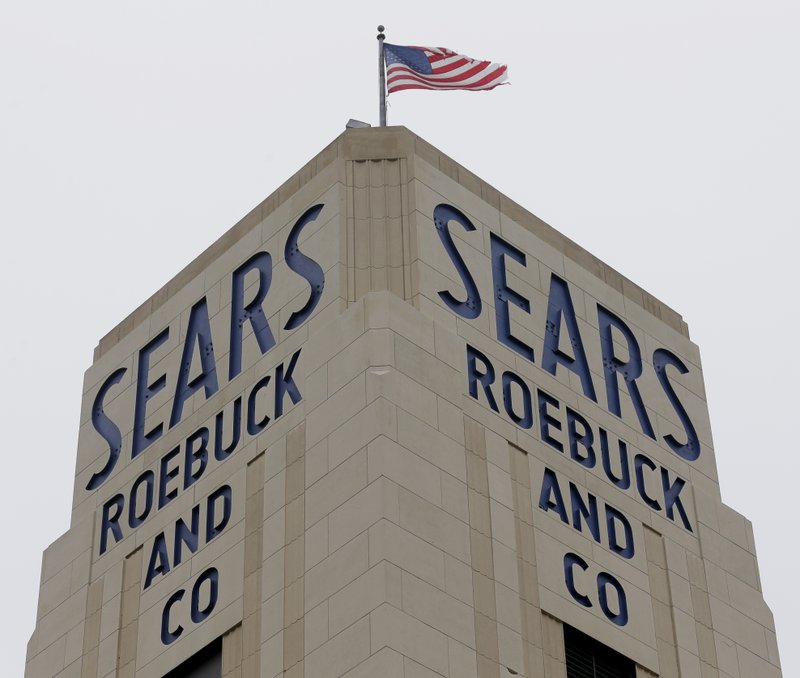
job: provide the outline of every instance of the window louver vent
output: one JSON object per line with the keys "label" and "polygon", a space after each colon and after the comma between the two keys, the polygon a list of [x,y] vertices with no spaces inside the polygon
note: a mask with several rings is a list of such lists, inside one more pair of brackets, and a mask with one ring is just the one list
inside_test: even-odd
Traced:
{"label": "window louver vent", "polygon": [[619,653],[571,627],[564,625],[564,632],[567,678],[635,678],[635,666],[633,662]]}
{"label": "window louver vent", "polygon": [[222,674],[222,639],[218,638],[177,667],[164,676],[164,678],[221,678]]}

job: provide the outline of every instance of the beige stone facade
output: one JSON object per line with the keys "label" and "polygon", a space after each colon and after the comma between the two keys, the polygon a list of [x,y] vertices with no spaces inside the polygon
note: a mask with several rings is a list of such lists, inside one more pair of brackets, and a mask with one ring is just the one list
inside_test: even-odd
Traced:
{"label": "beige stone facade", "polygon": [[565,678],[564,623],[634,660],[638,677],[769,678],[781,676],[772,616],[762,597],[750,522],[721,503],[699,354],[679,315],[404,128],[348,130],[101,341],[85,377],[71,528],[44,553],[36,628],[28,645],[27,678],[159,678],[221,636],[223,676],[271,678],[487,678]]}

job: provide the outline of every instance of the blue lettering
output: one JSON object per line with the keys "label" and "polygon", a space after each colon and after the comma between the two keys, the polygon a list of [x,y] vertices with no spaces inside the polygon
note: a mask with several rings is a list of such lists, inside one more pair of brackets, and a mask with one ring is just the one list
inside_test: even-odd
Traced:
{"label": "blue lettering", "polygon": [[574,483],[569,482],[570,496],[570,500],[572,511],[573,527],[580,532],[582,532],[582,519],[585,519],[588,528],[592,536],[596,542],[601,543],[599,519],[596,496],[588,493],[588,506],[583,500],[577,487]]}
{"label": "blue lettering", "polygon": [[[187,333],[184,343],[177,383],[170,420],[170,427],[174,426],[181,420],[184,403],[202,387],[207,399],[219,390],[207,302],[204,296],[200,301],[194,304],[190,312]],[[189,378],[196,346],[199,352],[201,368],[200,374],[190,381]]]}
{"label": "blue lettering", "polygon": [[686,461],[695,461],[699,456],[701,451],[699,439],[694,426],[685,408],[677,396],[667,374],[666,367],[670,365],[675,366],[682,375],[688,373],[688,368],[677,356],[665,349],[657,349],[653,355],[653,362],[658,380],[670,403],[673,407],[684,428],[687,439],[685,443],[681,443],[671,434],[665,435],[664,439],[672,450]]}
{"label": "blue lettering", "polygon": [[293,372],[296,366],[301,350],[299,348],[292,356],[285,371],[283,362],[277,367],[275,377],[275,391],[274,416],[276,419],[283,414],[283,401],[286,394],[288,394],[293,404],[298,404],[302,399],[300,392],[293,378]]}
{"label": "blue lettering", "polygon": [[179,624],[174,630],[170,630],[170,615],[173,605],[182,600],[185,592],[182,588],[171,595],[168,599],[162,612],[161,635],[162,644],[166,645],[170,644],[179,638],[183,631],[183,627]]}
{"label": "blue lettering", "polygon": [[167,574],[170,570],[169,559],[165,537],[163,531],[155,537],[145,578],[144,589],[148,588],[156,576]]}
{"label": "blue lettering", "polygon": [[442,291],[438,293],[443,302],[455,313],[466,319],[474,319],[480,315],[482,308],[481,298],[477,286],[464,261],[457,249],[448,227],[450,220],[455,221],[461,225],[465,231],[473,231],[477,229],[468,218],[460,211],[454,207],[446,204],[438,204],[433,212],[433,219],[438,236],[457,271],[466,291],[466,300],[462,302],[457,299],[448,291]]}
{"label": "blue lettering", "polygon": [[[231,327],[230,334],[229,380],[233,380],[242,371],[242,355],[243,329],[246,322],[250,323],[262,355],[272,348],[276,342],[264,313],[262,305],[270,287],[272,276],[272,259],[268,252],[261,251],[255,254],[232,273]],[[258,271],[259,281],[255,296],[248,304],[244,303],[245,281],[246,274],[254,270]]]}
{"label": "blue lettering", "polygon": [[[478,400],[478,382],[482,387],[487,401],[492,410],[499,413],[499,409],[495,397],[490,388],[495,379],[495,370],[490,360],[484,354],[474,347],[466,345],[467,357],[467,369],[468,389],[471,397]],[[483,370],[478,369],[477,362],[479,359],[483,365]]]}
{"label": "blue lettering", "polygon": [[151,340],[139,351],[132,445],[131,457],[134,458],[162,435],[164,423],[160,423],[145,434],[146,405],[149,399],[162,390],[166,383],[166,375],[162,374],[152,382],[148,384],[148,377],[151,354],[169,338],[169,326]]}
{"label": "blue lettering", "polygon": [[[606,617],[613,623],[619,626],[625,626],[628,621],[628,613],[626,595],[619,581],[608,573],[602,572],[598,574],[597,581],[599,599],[601,608]],[[608,604],[607,591],[608,585],[615,590],[617,597],[617,602],[618,612],[613,612]]]}
{"label": "blue lettering", "polygon": [[[551,277],[542,360],[542,368],[554,376],[559,363],[577,375],[580,379],[585,396],[596,402],[597,398],[579,329],[572,300],[567,283],[553,272]],[[567,328],[573,356],[571,356],[560,349],[560,333],[562,317]]]}
{"label": "blue lettering", "polygon": [[268,424],[271,419],[266,413],[260,421],[256,422],[256,411],[257,397],[260,391],[264,389],[269,383],[271,379],[271,375],[266,375],[254,384],[253,388],[248,397],[247,410],[247,431],[249,435],[254,436],[261,432]]}
{"label": "blue lettering", "polygon": [[546,468],[544,471],[543,479],[540,491],[539,508],[546,512],[552,510],[557,512],[562,522],[569,525],[569,519],[556,475],[552,470]]}
{"label": "blue lettering", "polygon": [[526,258],[523,252],[494,234],[490,232],[490,240],[493,283],[495,295],[495,304],[496,326],[498,340],[529,361],[534,363],[534,352],[532,348],[516,337],[511,334],[509,310],[507,305],[509,301],[527,313],[530,313],[530,302],[516,291],[508,287],[504,256],[508,256],[523,266],[526,266]]}
{"label": "blue lettering", "polygon": [[[610,505],[605,504],[606,523],[610,550],[623,558],[629,559],[634,556],[634,543],[632,529],[629,521],[622,513]],[[624,532],[624,545],[620,545],[617,535],[616,523],[621,524]]]}
{"label": "blue lettering", "polygon": [[93,474],[86,486],[87,492],[99,488],[111,474],[119,458],[122,445],[122,439],[120,429],[104,412],[103,403],[108,392],[112,387],[120,382],[127,370],[126,368],[121,368],[114,371],[103,383],[94,400],[91,411],[91,418],[93,426],[109,446],[109,455],[106,463],[101,470]]}
{"label": "blue lettering", "polygon": [[616,475],[612,467],[610,456],[608,441],[608,434],[603,428],[599,429],[602,462],[603,468],[607,478],[616,486],[622,490],[628,489],[631,485],[630,469],[628,457],[627,443],[621,439],[618,439],[618,450],[620,469],[620,475]]}
{"label": "blue lettering", "polygon": [[[597,590],[600,607],[606,617],[616,625],[623,626],[629,622],[626,594],[620,582],[613,576],[606,572],[600,572],[596,579]],[[589,608],[593,606],[589,597],[579,592],[576,587],[574,571],[576,566],[585,572],[589,569],[588,563],[577,554],[568,552],[563,559],[564,576],[567,590],[576,602],[585,607]],[[609,605],[607,588],[614,588],[616,594],[618,611],[614,612]]]}
{"label": "blue lettering", "polygon": [[199,527],[200,507],[197,505],[192,508],[191,515],[191,527],[188,527],[182,518],[177,521],[175,525],[174,548],[174,559],[173,566],[176,567],[182,562],[183,558],[182,546],[185,545],[191,554],[197,552],[199,545]]}
{"label": "blue lettering", "polygon": [[323,270],[318,263],[302,253],[299,249],[298,242],[300,234],[308,223],[315,221],[323,208],[323,204],[317,204],[308,209],[298,220],[293,227],[287,239],[284,252],[286,263],[289,269],[301,276],[308,282],[310,289],[309,298],[301,309],[292,313],[283,329],[291,330],[300,326],[310,317],[322,297],[325,279]]}
{"label": "blue lettering", "polygon": [[659,511],[661,507],[657,500],[651,497],[647,492],[643,469],[645,465],[654,472],[657,467],[649,458],[641,454],[634,455],[634,465],[637,491],[644,502],[654,510]]}
{"label": "blue lettering", "polygon": [[582,558],[576,554],[572,553],[568,553],[564,555],[563,563],[566,586],[573,599],[581,605],[588,608],[593,606],[589,598],[584,594],[579,593],[575,585],[574,578],[574,568],[577,564],[584,572],[588,570],[588,563]]}
{"label": "blue lettering", "polygon": [[[128,523],[131,529],[133,529],[141,525],[148,516],[152,508],[153,504],[155,477],[154,471],[148,470],[143,473],[137,478],[132,487],[130,493]],[[143,484],[145,488],[145,497],[144,508],[140,511],[138,506],[139,502],[139,489]]]}
{"label": "blue lettering", "polygon": [[537,389],[537,395],[541,435],[541,440],[558,451],[563,453],[563,446],[561,442],[551,436],[550,431],[551,426],[558,430],[562,430],[561,422],[548,412],[548,406],[559,410],[560,406],[559,401],[543,391]]}
{"label": "blue lettering", "polygon": [[[506,412],[515,424],[524,429],[530,429],[533,425],[533,416],[530,390],[526,383],[516,374],[509,371],[505,371],[502,376],[503,399]],[[514,410],[513,405],[511,384],[515,384],[519,387],[522,397],[522,414],[518,415]]]}
{"label": "blue lettering", "polygon": [[[203,572],[198,578],[195,583],[192,590],[190,613],[192,621],[196,624],[198,624],[207,618],[213,610],[217,602],[218,596],[218,583],[219,577],[217,569],[212,567]],[[208,601],[204,608],[200,608],[200,588],[207,580],[209,583],[209,588]]]}
{"label": "blue lettering", "polygon": [[217,413],[215,419],[215,433],[214,454],[216,461],[223,461],[234,452],[240,440],[241,432],[242,406],[242,399],[240,395],[233,401],[233,431],[231,437],[231,442],[225,447],[223,443],[224,415],[224,409]]}
{"label": "blue lettering", "polygon": [[[232,511],[232,492],[231,487],[227,485],[223,485],[211,494],[207,499],[206,543],[210,542],[216,536],[226,527],[230,519]],[[217,504],[220,499],[222,500],[222,510],[221,515],[217,519]]]}
{"label": "blue lettering", "polygon": [[169,463],[180,453],[180,447],[175,447],[163,457],[159,461],[159,493],[158,508],[159,510],[165,506],[177,496],[178,488],[168,489],[167,484],[178,476],[179,469],[177,466],[173,468],[168,468]]}
{"label": "blue lettering", "polygon": [[[594,435],[587,420],[571,408],[567,407],[566,410],[568,435],[570,455],[573,460],[585,467],[590,469],[594,467],[596,463],[596,455],[593,447]],[[584,449],[585,454],[580,454],[579,447]],[[582,430],[578,431],[578,425]]]}
{"label": "blue lettering", "polygon": [[693,531],[687,514],[680,497],[680,493],[687,483],[681,478],[677,476],[673,483],[670,483],[668,470],[662,467],[661,473],[664,501],[665,502],[664,509],[667,517],[675,522],[674,512],[673,509],[677,509],[684,527],[691,532]]}
{"label": "blue lettering", "polygon": [[[102,555],[107,550],[107,542],[108,532],[110,531],[113,537],[115,543],[119,542],[123,537],[122,531],[119,525],[119,519],[122,513],[124,504],[124,497],[120,494],[116,494],[104,503],[103,507],[100,536],[99,555]],[[116,509],[113,515],[109,514],[112,508]]]}
{"label": "blue lettering", "polygon": [[[205,470],[208,462],[208,454],[209,430],[205,427],[201,427],[187,438],[185,442],[184,469],[184,481],[183,488],[184,490],[191,486],[201,477]],[[195,470],[193,467],[195,462],[200,466]],[[194,449],[195,445],[199,441],[198,449]]]}
{"label": "blue lettering", "polygon": [[[643,369],[640,347],[629,327],[617,316],[598,304],[598,315],[601,349],[603,360],[608,408],[615,416],[622,417],[617,374],[622,374],[643,432],[651,438],[656,439],[655,434],[635,379],[641,376]],[[629,356],[628,362],[621,360],[616,354],[613,343],[612,328],[621,333],[626,342]]]}
{"label": "blue lettering", "polygon": [[[201,573],[194,583],[191,591],[190,608],[190,618],[194,624],[198,624],[208,618],[213,611],[218,601],[219,589],[219,572],[214,566]],[[179,638],[185,629],[180,624],[174,629],[170,629],[170,617],[173,606],[182,600],[186,592],[185,589],[180,589],[169,597],[162,612],[161,631],[161,640],[164,645],[169,645]],[[201,589],[205,583],[208,583],[207,602],[201,608]]]}

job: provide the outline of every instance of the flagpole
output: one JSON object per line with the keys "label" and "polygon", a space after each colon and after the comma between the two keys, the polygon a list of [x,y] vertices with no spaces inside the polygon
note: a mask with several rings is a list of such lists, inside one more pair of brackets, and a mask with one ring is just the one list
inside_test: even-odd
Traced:
{"label": "flagpole", "polygon": [[383,31],[385,30],[383,25],[378,25],[377,30],[379,31],[377,37],[379,48],[379,123],[381,127],[386,127],[387,123],[386,116],[386,84],[385,69],[384,42],[385,36]]}

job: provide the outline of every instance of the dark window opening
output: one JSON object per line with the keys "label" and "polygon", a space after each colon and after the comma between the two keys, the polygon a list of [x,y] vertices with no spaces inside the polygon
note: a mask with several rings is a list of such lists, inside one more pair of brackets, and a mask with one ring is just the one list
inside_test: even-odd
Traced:
{"label": "dark window opening", "polygon": [[636,678],[635,663],[628,658],[587,635],[565,624],[564,632],[567,678]]}
{"label": "dark window opening", "polygon": [[164,678],[221,678],[222,674],[222,639],[218,638],[209,644],[185,661],[165,675]]}

